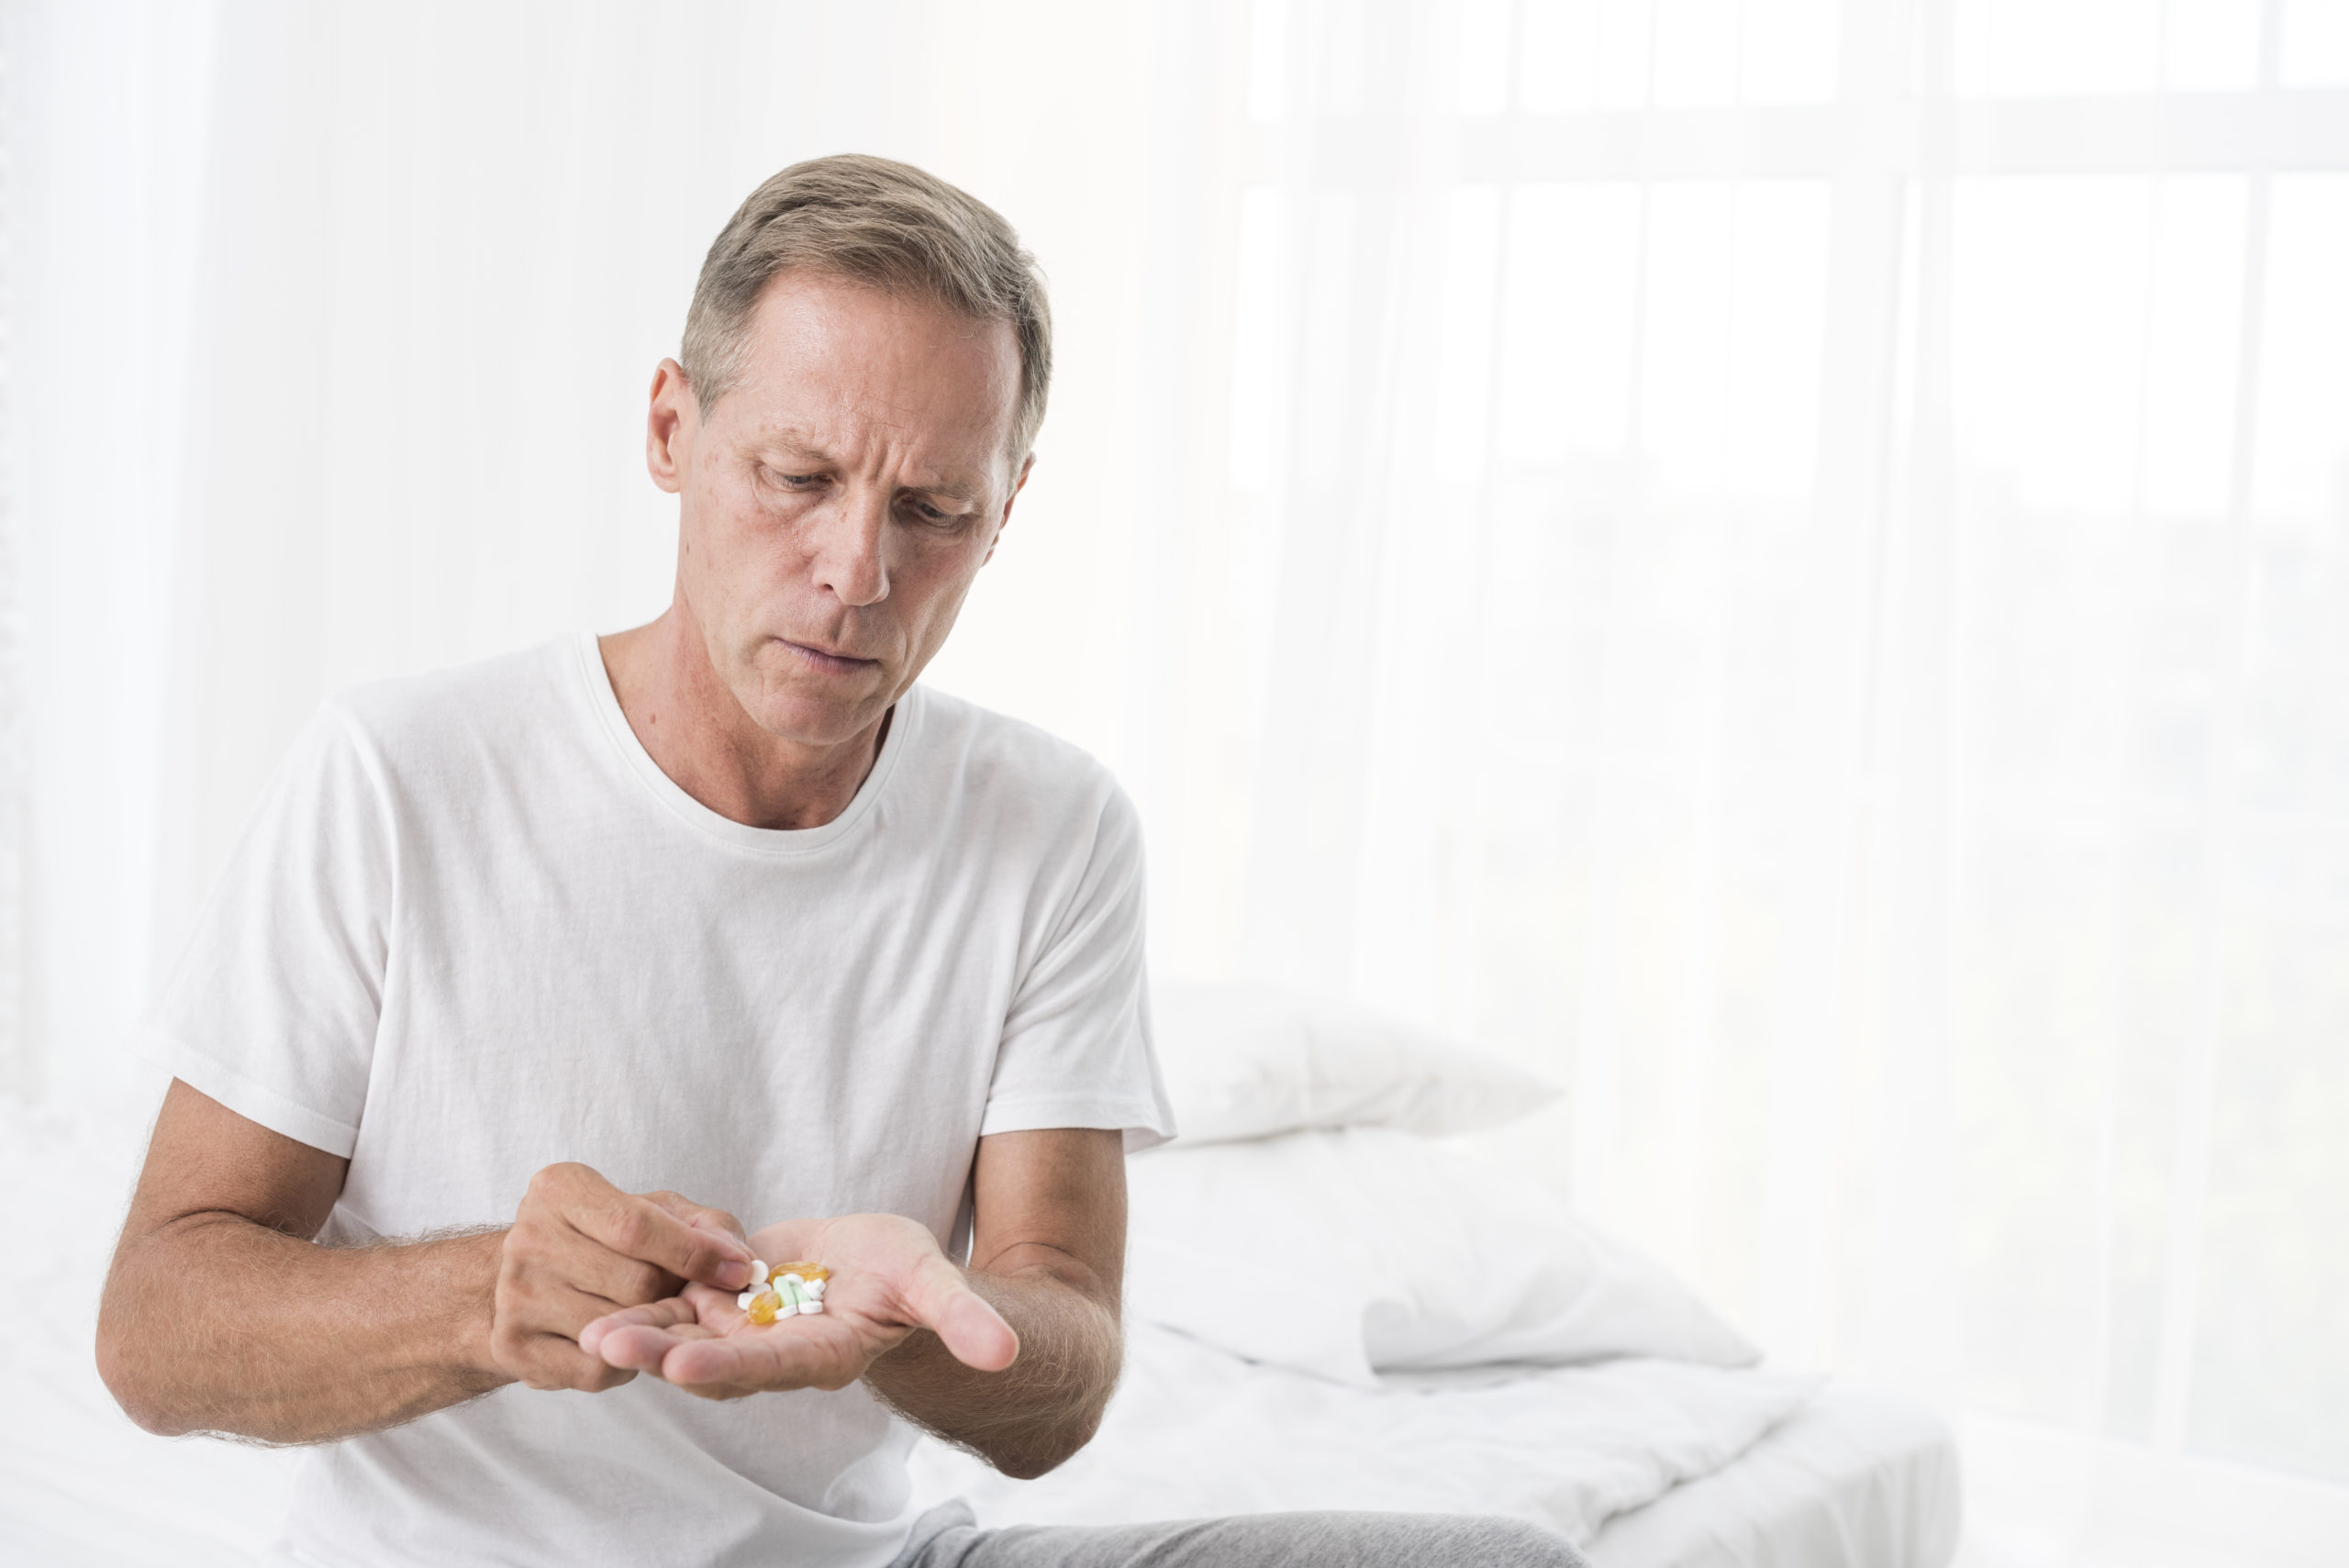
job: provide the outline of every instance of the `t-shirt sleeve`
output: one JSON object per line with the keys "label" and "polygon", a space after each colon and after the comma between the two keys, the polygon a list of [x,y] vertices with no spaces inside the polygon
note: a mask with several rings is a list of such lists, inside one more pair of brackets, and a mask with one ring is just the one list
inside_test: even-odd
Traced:
{"label": "t-shirt sleeve", "polygon": [[331,703],[319,711],[280,764],[234,846],[184,951],[139,1038],[139,1053],[236,1113],[304,1143],[347,1159],[355,1146],[369,1079],[388,960],[395,859],[388,801],[368,750],[347,717]]}
{"label": "t-shirt sleeve", "polygon": [[1139,816],[1123,794],[1112,788],[1100,814],[1089,855],[1015,995],[1004,1028],[981,1134],[1062,1128],[1121,1129],[1129,1153],[1154,1146],[1174,1136],[1174,1125],[1152,1043],[1144,959],[1144,890]]}

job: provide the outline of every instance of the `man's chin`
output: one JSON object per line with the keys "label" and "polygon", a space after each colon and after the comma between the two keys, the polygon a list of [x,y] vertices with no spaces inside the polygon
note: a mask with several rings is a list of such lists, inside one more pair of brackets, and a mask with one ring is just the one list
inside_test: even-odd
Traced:
{"label": "man's chin", "polygon": [[795,691],[763,693],[756,703],[743,705],[755,722],[774,739],[802,747],[825,748],[846,744],[870,729],[884,716],[888,705],[885,695],[878,692],[828,697]]}

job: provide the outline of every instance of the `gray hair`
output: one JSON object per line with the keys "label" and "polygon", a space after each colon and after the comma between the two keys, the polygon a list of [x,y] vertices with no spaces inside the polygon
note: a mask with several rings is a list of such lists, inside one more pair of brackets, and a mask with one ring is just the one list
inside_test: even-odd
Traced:
{"label": "gray hair", "polygon": [[1035,261],[1000,215],[965,192],[910,165],[872,156],[837,155],[797,163],[771,177],[747,198],[714,241],[705,260],[689,310],[681,351],[682,365],[705,415],[743,373],[749,321],[768,282],[780,272],[802,267],[893,293],[924,295],[974,320],[1011,325],[1020,359],[1020,392],[1010,441],[1015,466],[1030,454],[1044,416],[1051,369],[1051,318],[1044,284]]}

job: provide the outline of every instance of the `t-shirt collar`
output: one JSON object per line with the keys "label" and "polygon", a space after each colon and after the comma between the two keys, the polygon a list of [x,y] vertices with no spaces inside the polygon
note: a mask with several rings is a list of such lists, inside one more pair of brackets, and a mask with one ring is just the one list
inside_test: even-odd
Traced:
{"label": "t-shirt collar", "polygon": [[669,777],[645,750],[629,722],[611,684],[596,633],[581,632],[574,640],[574,664],[587,703],[626,766],[666,810],[694,829],[732,846],[772,854],[800,854],[824,849],[853,831],[874,810],[898,762],[914,743],[924,705],[922,689],[916,684],[900,698],[874,763],[847,807],[830,822],[806,829],[763,828],[738,822],[701,804]]}

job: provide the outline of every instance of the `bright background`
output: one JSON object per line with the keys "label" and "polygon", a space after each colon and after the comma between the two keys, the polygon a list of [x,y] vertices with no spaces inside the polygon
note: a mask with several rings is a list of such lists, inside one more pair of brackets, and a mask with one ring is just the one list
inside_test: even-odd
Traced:
{"label": "bright background", "polygon": [[842,149],[907,158],[972,189],[1016,223],[1052,276],[1062,364],[1036,475],[934,681],[1078,740],[1117,768],[1149,823],[1155,959],[1163,973],[1267,975],[1386,1006],[1540,1065],[1572,1093],[1494,1150],[1675,1265],[1778,1357],[1923,1393],[1958,1419],[1969,1462],[1971,1564],[2319,1563],[2349,1559],[2349,7],[2335,0],[1064,0],[811,5],[15,3],[1,8],[0,1086],[49,1113],[129,1129],[153,1100],[118,1047],[264,773],[313,704],[342,684],[647,618],[665,602],[674,521],[640,467],[642,393],[676,339],[702,250],[745,192],[787,161]]}

